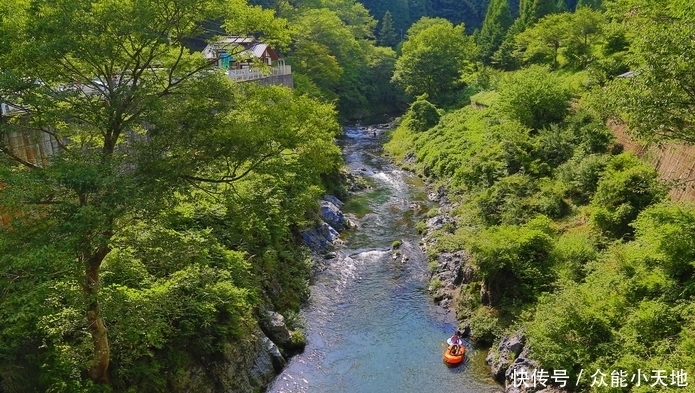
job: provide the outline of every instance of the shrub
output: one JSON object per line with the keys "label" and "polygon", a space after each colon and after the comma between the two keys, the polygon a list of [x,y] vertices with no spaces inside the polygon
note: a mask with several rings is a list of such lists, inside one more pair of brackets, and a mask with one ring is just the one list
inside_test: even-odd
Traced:
{"label": "shrub", "polygon": [[525,204],[526,198],[532,195],[537,191],[536,184],[527,176],[518,174],[503,178],[497,182],[491,187],[483,191],[475,200],[475,202],[485,222],[489,225],[497,225],[503,223],[513,224],[520,223],[527,221],[532,213]]}
{"label": "shrub", "polygon": [[587,263],[594,260],[599,256],[593,240],[590,234],[586,232],[580,232],[578,233],[566,233],[559,237],[552,252],[552,256],[559,276],[571,281],[578,282],[584,279],[586,272],[584,268]]}
{"label": "shrub", "polygon": [[440,121],[440,114],[436,107],[427,100],[427,95],[423,94],[416,99],[411,105],[406,114],[405,120],[409,129],[416,132],[423,132],[435,126]]}
{"label": "shrub", "polygon": [[541,179],[540,184],[540,190],[535,194],[528,199],[530,199],[529,203],[530,209],[526,214],[535,213],[539,213],[554,219],[560,218],[568,214],[571,208],[563,198],[564,191],[563,186],[561,183],[547,179]]}
{"label": "shrub", "polygon": [[596,210],[592,220],[593,224],[598,228],[616,238],[630,237],[633,231],[630,224],[644,208],[663,199],[666,194],[665,188],[659,183],[655,170],[651,167],[638,161],[626,154],[621,154],[613,159],[610,164],[609,169],[599,182],[597,189],[592,202]]}
{"label": "shrub", "polygon": [[612,333],[610,316],[615,309],[611,307],[606,307],[606,301],[597,302],[594,298],[599,296],[604,299],[603,293],[594,295],[589,289],[576,286],[569,286],[559,294],[543,296],[539,299],[534,318],[525,324],[529,344],[533,350],[535,360],[539,361],[546,369],[565,369],[572,375],[582,368],[586,369],[596,359],[596,355],[606,350],[612,339]]}
{"label": "shrub", "polygon": [[527,302],[533,300],[543,291],[549,290],[555,274],[550,269],[551,262],[549,257],[553,246],[551,237],[543,231],[527,227],[509,226],[491,227],[483,231],[475,238],[469,240],[469,248],[474,258],[474,262],[480,275],[490,292],[490,306],[517,301]]}
{"label": "shrub", "polygon": [[580,150],[585,154],[604,153],[608,152],[609,148],[614,140],[614,136],[608,127],[585,110],[581,109],[566,119],[567,128],[572,132],[574,144],[579,146]]}
{"label": "shrub", "polygon": [[574,143],[573,136],[570,130],[565,129],[555,124],[551,124],[548,128],[545,128],[538,132],[537,139],[537,146],[535,154],[540,160],[554,168],[562,164],[572,157],[574,150]]}
{"label": "shrub", "polygon": [[565,186],[565,193],[569,197],[577,204],[585,204],[589,202],[593,196],[598,186],[599,181],[611,159],[610,156],[602,154],[593,154],[586,156],[576,156],[558,169],[559,178]]}
{"label": "shrub", "polygon": [[526,69],[505,76],[499,86],[499,96],[496,107],[503,115],[519,121],[528,128],[539,130],[553,123],[560,123],[567,114],[570,106],[571,92],[564,87],[560,79],[545,68],[537,66],[533,66]]}
{"label": "shrub", "polygon": [[480,345],[492,345],[495,339],[500,336],[502,329],[500,325],[499,320],[494,309],[486,307],[479,307],[474,311],[469,320],[473,339]]}
{"label": "shrub", "polygon": [[638,238],[641,242],[651,245],[658,256],[662,265],[670,276],[681,282],[692,279],[692,275],[695,270],[695,239],[693,235],[695,231],[695,207],[668,203],[651,206],[643,211],[633,224]]}

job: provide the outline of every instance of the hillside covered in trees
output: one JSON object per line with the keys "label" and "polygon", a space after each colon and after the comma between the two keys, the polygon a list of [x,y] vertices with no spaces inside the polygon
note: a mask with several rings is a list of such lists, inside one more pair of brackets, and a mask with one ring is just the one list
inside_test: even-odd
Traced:
{"label": "hillside covered in trees", "polygon": [[[493,346],[489,360],[498,373],[495,377],[513,386],[508,367],[515,372],[513,360],[549,371],[567,371],[571,391],[691,391],[686,375],[693,370],[695,257],[692,253],[694,205],[669,201],[668,190],[693,180],[668,183],[659,180],[655,169],[621,148],[606,125],[623,124],[633,136],[649,143],[692,142],[693,110],[695,103],[692,56],[695,52],[695,10],[689,1],[618,0],[572,6],[548,1],[521,2],[517,11],[507,0],[492,0],[480,29],[471,36],[457,39],[469,48],[448,74],[440,71],[428,81],[419,80],[419,71],[411,69],[412,56],[426,53],[419,42],[429,42],[427,53],[446,53],[452,41],[427,39],[435,35],[444,37],[453,26],[448,21],[427,19],[415,23],[409,30],[393,77],[414,100],[386,147],[393,156],[431,181],[432,187],[447,190],[448,207],[431,212],[431,216],[446,214],[454,220],[435,231],[428,253],[434,270],[440,254],[465,250],[469,255],[464,282],[454,296],[458,317],[471,327],[476,342]],[[524,337],[528,351],[509,353],[499,339],[507,336]],[[435,275],[430,288],[442,287]]]}

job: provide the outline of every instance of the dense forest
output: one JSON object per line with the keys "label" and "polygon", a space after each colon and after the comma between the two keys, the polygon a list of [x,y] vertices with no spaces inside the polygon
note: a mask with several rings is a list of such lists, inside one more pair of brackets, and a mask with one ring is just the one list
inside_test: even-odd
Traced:
{"label": "dense forest", "polygon": [[[2,118],[0,131],[0,392],[184,391],[203,378],[215,392],[263,387],[233,379],[248,370],[221,373],[238,348],[246,348],[266,310],[282,312],[292,330],[299,327],[297,313],[308,292],[312,261],[299,239],[301,231],[316,222],[317,200],[327,191],[343,196],[340,152],[334,141],[343,121],[405,111],[385,150],[448,194],[455,223],[439,229],[429,255],[467,249],[474,274],[461,288],[456,301],[458,318],[469,323],[478,344],[493,344],[509,332],[524,331],[535,360],[547,370],[566,370],[575,380],[582,370],[623,370],[630,377],[639,370],[693,370],[695,343],[695,236],[695,208],[668,200],[668,188],[651,167],[617,145],[607,124],[624,124],[635,136],[651,142],[695,141],[695,62],[695,7],[687,0],[493,0],[489,1],[411,0],[374,1],[334,0],[251,1],[237,0],[66,0],[61,2],[12,0],[0,4],[0,97],[31,115]],[[191,40],[222,34],[253,35],[273,45],[292,67],[295,89],[231,82],[190,47]],[[16,155],[5,143],[15,135],[50,140],[61,153],[43,162]],[[298,330],[281,350],[285,356],[304,341]],[[613,391],[582,380],[576,391]],[[669,373],[663,389],[688,390],[677,385]],[[646,392],[657,388],[632,384],[631,391]]]}

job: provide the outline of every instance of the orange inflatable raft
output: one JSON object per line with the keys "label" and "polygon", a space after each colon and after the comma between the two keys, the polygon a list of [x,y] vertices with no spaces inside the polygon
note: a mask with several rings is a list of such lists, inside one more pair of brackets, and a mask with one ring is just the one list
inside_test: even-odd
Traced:
{"label": "orange inflatable raft", "polygon": [[465,355],[466,349],[464,345],[449,345],[445,351],[443,355],[443,359],[447,364],[452,365],[457,365],[463,362]]}

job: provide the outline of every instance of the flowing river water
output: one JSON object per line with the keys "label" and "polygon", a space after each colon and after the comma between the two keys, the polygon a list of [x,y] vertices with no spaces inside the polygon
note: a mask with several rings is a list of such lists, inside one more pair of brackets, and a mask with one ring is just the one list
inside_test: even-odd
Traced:
{"label": "flowing river water", "polygon": [[[410,392],[439,392],[487,393],[499,390],[499,386],[492,380],[484,361],[485,353],[468,346],[467,361],[459,367],[449,368],[442,362],[443,342],[456,331],[454,315],[433,304],[427,294],[428,268],[424,255],[418,246],[419,238],[415,225],[432,205],[427,200],[426,190],[420,178],[395,167],[380,155],[383,129],[375,137],[373,131],[357,127],[346,127],[340,142],[346,163],[353,172],[359,172],[368,178],[371,187],[353,196],[343,209],[358,226],[345,234],[345,246],[339,249],[337,258],[327,261],[327,268],[316,275],[312,286],[310,299],[303,312],[306,323],[307,344],[305,352],[292,358],[287,366],[269,388],[268,392],[325,392],[329,393]],[[393,259],[390,247],[396,238],[403,242],[401,249],[409,260]]]}

